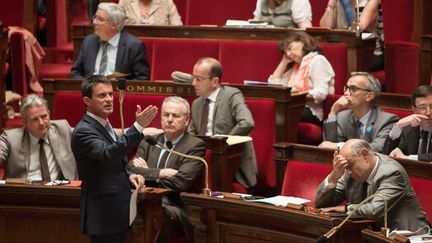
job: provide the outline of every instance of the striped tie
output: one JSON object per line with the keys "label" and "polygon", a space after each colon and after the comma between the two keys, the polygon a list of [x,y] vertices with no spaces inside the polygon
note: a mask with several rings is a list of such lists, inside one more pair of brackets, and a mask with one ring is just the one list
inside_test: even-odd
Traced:
{"label": "striped tie", "polygon": [[102,51],[102,55],[99,70],[99,75],[105,75],[106,70],[107,66],[107,48],[109,44],[108,42],[104,41],[102,42],[101,43]]}

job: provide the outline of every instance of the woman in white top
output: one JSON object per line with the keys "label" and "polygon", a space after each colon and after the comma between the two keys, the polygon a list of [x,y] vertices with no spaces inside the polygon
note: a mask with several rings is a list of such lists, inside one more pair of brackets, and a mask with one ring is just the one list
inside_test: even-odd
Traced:
{"label": "woman in white top", "polygon": [[174,0],[120,0],[119,5],[123,7],[125,11],[126,17],[125,24],[128,25],[163,25],[163,26],[167,25],[178,26],[183,25],[181,18],[173,1]]}
{"label": "woman in white top", "polygon": [[295,28],[305,29],[312,26],[311,22],[312,20],[312,15],[311,6],[309,0],[257,0],[256,8],[254,12],[254,19],[268,22],[276,27]]}
{"label": "woman in white top", "polygon": [[319,53],[319,48],[317,43],[314,38],[304,32],[294,31],[281,41],[279,46],[282,53],[282,58],[279,64],[267,81],[272,84],[279,84],[291,87],[293,92],[308,92],[306,106],[301,118],[301,122],[310,122],[318,125],[322,125],[323,115],[322,103],[326,98],[328,94],[334,94],[334,78],[335,74],[331,65],[325,57]]}

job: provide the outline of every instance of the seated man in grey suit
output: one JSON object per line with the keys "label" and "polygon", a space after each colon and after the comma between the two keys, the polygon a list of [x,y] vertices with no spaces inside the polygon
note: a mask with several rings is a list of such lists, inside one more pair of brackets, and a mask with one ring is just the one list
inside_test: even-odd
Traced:
{"label": "seated man in grey suit", "polygon": [[[183,230],[188,238],[192,240],[192,227],[187,214],[186,206],[181,200],[179,196],[180,192],[200,192],[200,180],[203,173],[204,164],[200,161],[183,157],[170,153],[155,146],[152,146],[143,140],[140,144],[135,158],[129,163],[132,172],[143,175],[146,181],[146,185],[167,188],[176,192],[169,194],[163,200],[163,207],[164,211],[161,232],[159,233],[158,242],[169,242],[171,232],[179,228]],[[175,96],[173,97],[167,97],[162,104],[161,121],[161,125],[164,132],[156,137],[159,142],[174,150],[185,154],[203,157],[206,149],[204,141],[189,134],[186,130],[190,120],[190,108],[188,103],[185,99]]]}
{"label": "seated man in grey suit", "polygon": [[122,31],[124,25],[125,15],[124,9],[120,6],[114,3],[100,3],[98,9],[93,18],[93,22],[95,34],[88,35],[83,42],[78,56],[70,72],[70,76],[75,79],[82,79],[87,78],[94,74],[99,74],[105,76],[113,74],[115,72],[123,74],[127,74],[128,79],[150,80],[150,72],[146,57],[145,47],[142,41],[128,33]]}
{"label": "seated man in grey suit", "polygon": [[399,158],[403,158],[417,160],[432,161],[432,147],[431,143],[432,121],[432,86],[428,86],[424,85],[417,88],[412,94],[411,99],[412,109],[414,114],[401,119],[395,124],[389,134],[389,136],[386,140],[383,153],[388,154],[392,157]]}
{"label": "seated man in grey suit", "polygon": [[21,104],[20,111],[25,123],[24,128],[20,128],[4,130],[0,138],[0,165],[4,164],[5,170],[5,178],[18,178],[36,181],[51,181],[59,179],[67,179],[72,180],[77,179],[76,161],[71,150],[71,139],[72,129],[66,120],[61,120],[51,121],[49,112],[46,100],[36,95],[30,95],[22,100]]}
{"label": "seated man in grey suit", "polygon": [[344,95],[339,98],[332,106],[328,118],[323,125],[323,141],[319,146],[321,147],[335,149],[342,147],[343,143],[349,139],[356,138],[363,139],[369,143],[374,151],[381,152],[385,141],[393,125],[399,119],[396,115],[381,111],[379,108],[375,107],[375,103],[381,92],[381,86],[379,81],[371,74],[364,72],[353,72],[351,76],[344,88]]}
{"label": "seated man in grey suit", "polygon": [[[254,122],[250,111],[246,105],[241,91],[236,88],[221,85],[222,71],[222,67],[219,61],[213,58],[206,57],[198,60],[193,69],[193,78],[192,85],[198,98],[193,101],[192,108],[192,119],[188,130],[191,134],[195,134],[205,136],[210,136],[218,134],[231,135],[240,135],[244,136],[249,135],[254,126]],[[252,142],[248,142],[245,146],[245,151],[240,165],[240,169],[236,174],[237,181],[247,188],[254,186],[257,181],[256,177],[257,169],[255,154]]]}
{"label": "seated man in grey suit", "polygon": [[[358,139],[347,140],[340,153],[335,152],[333,160],[333,170],[319,186],[315,200],[316,207],[328,207],[322,209],[325,211],[333,211],[361,216],[377,220],[378,226],[383,226],[384,204],[383,198],[375,197],[360,207],[357,211],[353,211],[359,203],[367,197],[373,194],[378,194],[384,197],[388,204],[388,225],[391,230],[397,229],[415,231],[428,224],[425,213],[420,206],[412,187],[408,174],[402,166],[396,161],[385,155],[375,153],[366,141]],[[348,206],[336,206],[345,200]]]}

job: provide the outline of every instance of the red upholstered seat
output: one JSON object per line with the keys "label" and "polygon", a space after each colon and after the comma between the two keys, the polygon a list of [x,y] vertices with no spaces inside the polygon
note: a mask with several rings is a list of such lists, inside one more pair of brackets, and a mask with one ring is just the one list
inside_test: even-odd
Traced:
{"label": "red upholstered seat", "polygon": [[431,204],[432,198],[432,181],[420,178],[416,178],[412,177],[410,178],[414,191],[416,192],[417,198],[422,208],[426,213],[426,215],[429,221],[431,221],[432,219],[432,202]]}
{"label": "red upholstered seat", "polygon": [[300,122],[297,127],[298,131],[298,135],[297,142],[302,144],[317,145],[322,141],[322,127],[312,123],[306,122]]}
{"label": "red upholstered seat", "polygon": [[391,42],[387,42],[385,46],[385,64],[386,92],[401,93],[407,94],[411,94],[414,89],[419,85],[419,45],[413,42],[397,41],[393,41]]}
{"label": "red upholstered seat", "polygon": [[179,71],[191,73],[194,65],[200,57],[211,57],[218,58],[219,46],[218,41],[210,40],[164,40],[160,39],[153,42],[153,57],[151,67],[151,80],[171,80],[171,73],[176,70]]}
{"label": "red upholstered seat", "polygon": [[187,13],[187,6],[188,0],[174,0],[174,5],[175,3],[178,12],[181,17],[181,19],[184,25],[186,25]]}
{"label": "red upholstered seat", "polygon": [[394,41],[412,41],[413,27],[414,5],[414,1],[410,0],[383,0],[381,1],[383,12],[383,18],[385,42]]}
{"label": "red upholstered seat", "polygon": [[15,32],[10,35],[9,43],[10,49],[10,66],[9,71],[13,72],[11,73],[12,87],[13,91],[23,96],[26,96],[30,90],[28,84],[26,68],[25,59],[25,49],[24,42],[23,38],[24,38],[23,34],[19,32]]}
{"label": "red upholstered seat", "polygon": [[278,49],[278,42],[255,42],[233,41],[221,41],[220,44],[219,60],[224,68],[223,81],[231,83],[243,83],[244,80],[267,81],[268,77],[279,63],[281,55]]}
{"label": "red upholstered seat", "polygon": [[39,77],[40,80],[47,78],[69,78],[70,76],[70,71],[72,67],[72,64],[62,63],[43,63],[40,70]]}
{"label": "red upholstered seat", "polygon": [[310,2],[312,10],[312,26],[317,27],[319,27],[319,24],[321,17],[323,14],[327,6],[328,2],[327,0],[312,0],[308,1]]}
{"label": "red upholstered seat", "polygon": [[4,169],[2,165],[0,165],[0,179],[3,179],[4,173]]}
{"label": "red upholstered seat", "polygon": [[400,118],[399,119],[403,118],[412,114],[412,111],[410,110],[393,109],[392,109],[384,108],[383,111],[391,113],[396,115]]}
{"label": "red upholstered seat", "polygon": [[250,0],[236,0],[234,4],[231,0],[223,0],[219,1],[207,0],[189,0],[188,5],[188,11],[186,25],[194,25],[209,24],[216,25],[220,26],[225,24],[227,19],[245,20],[249,19],[253,17],[253,12],[255,9],[256,1]]}
{"label": "red upholstered seat", "polygon": [[281,195],[286,196],[292,196],[304,198],[313,201],[317,189],[319,185],[332,170],[332,165],[328,164],[319,164],[311,162],[305,162],[291,160],[287,162],[287,166],[282,187]]}
{"label": "red upholstered seat", "polygon": [[247,98],[246,103],[251,112],[255,122],[255,127],[252,131],[253,142],[256,154],[258,173],[258,186],[271,187],[276,186],[276,179],[274,157],[274,151],[272,147],[275,141],[275,127],[268,124],[275,124],[276,105],[274,101],[270,100],[265,100],[251,99]]}

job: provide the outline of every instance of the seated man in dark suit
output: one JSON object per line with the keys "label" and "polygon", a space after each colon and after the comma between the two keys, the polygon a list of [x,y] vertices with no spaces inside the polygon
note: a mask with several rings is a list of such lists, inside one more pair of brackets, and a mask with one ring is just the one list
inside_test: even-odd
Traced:
{"label": "seated man in dark suit", "polygon": [[90,35],[85,38],[78,56],[70,72],[70,76],[75,79],[80,79],[87,78],[93,74],[110,75],[115,72],[127,75],[128,79],[150,80],[150,72],[146,57],[145,47],[142,41],[128,33],[122,31],[124,25],[125,15],[124,9],[116,4],[112,3],[100,3],[97,11],[93,18],[93,22],[95,33]]}
{"label": "seated man in dark suit", "polygon": [[[327,207],[322,210],[351,214],[377,220],[378,226],[383,226],[384,202],[381,197],[374,197],[371,201],[367,202],[356,211],[354,211],[358,204],[372,194],[378,194],[385,198],[388,204],[388,225],[391,230],[399,229],[404,230],[416,231],[428,224],[425,213],[420,206],[412,186],[408,175],[404,168],[396,161],[385,155],[375,153],[366,141],[358,139],[347,140],[340,153],[335,152],[333,160],[333,170],[319,186],[315,199],[315,203],[317,207]],[[336,206],[345,200],[347,205]]]}
{"label": "seated man in dark suit", "polygon": [[383,153],[388,154],[392,157],[399,158],[403,158],[417,160],[432,161],[432,147],[431,143],[432,121],[432,86],[428,86],[424,85],[417,88],[412,94],[411,99],[412,109],[414,114],[401,119],[395,124],[390,132],[385,144]]}
{"label": "seated man in dark suit", "polygon": [[[198,60],[193,69],[193,76],[192,84],[198,97],[192,102],[192,119],[188,131],[192,134],[211,136],[219,134],[248,136],[254,127],[254,121],[250,111],[245,103],[243,95],[239,89],[233,87],[221,85],[223,69],[219,61],[213,58],[205,57]],[[239,170],[236,174],[237,181],[247,188],[254,186],[257,181],[256,177],[257,171],[255,152],[252,141],[245,144],[245,148]]]}
{"label": "seated man in dark suit", "polygon": [[[192,227],[188,219],[187,211],[179,196],[180,192],[200,192],[200,181],[204,166],[202,162],[197,160],[186,158],[170,153],[155,146],[152,146],[143,140],[140,144],[135,158],[129,164],[133,166],[130,170],[135,173],[143,175],[146,181],[146,185],[167,188],[176,191],[163,199],[163,206],[164,212],[161,232],[159,233],[158,242],[169,242],[172,231],[182,227],[187,237],[191,238]],[[204,157],[205,151],[205,144],[202,140],[191,135],[186,132],[187,126],[190,120],[190,108],[188,102],[182,98],[178,97],[167,97],[162,104],[161,119],[161,125],[164,132],[156,137],[159,142],[174,150],[185,154]]]}
{"label": "seated man in dark suit", "polygon": [[344,95],[339,98],[332,106],[328,118],[323,125],[323,141],[319,146],[321,147],[335,149],[342,147],[343,143],[349,139],[356,138],[362,139],[368,142],[374,151],[381,152],[385,141],[393,125],[399,119],[396,115],[381,111],[379,108],[375,107],[375,103],[381,92],[381,83],[372,75],[365,72],[354,72],[344,88]]}
{"label": "seated man in dark suit", "polygon": [[30,95],[22,100],[20,110],[21,114],[24,119],[24,128],[19,128],[4,130],[0,138],[0,165],[4,165],[5,169],[5,178],[18,178],[36,181],[51,181],[59,179],[66,179],[73,180],[77,178],[77,171],[75,159],[71,149],[71,141],[72,129],[66,120],[50,120],[50,115],[46,100],[36,95]]}

